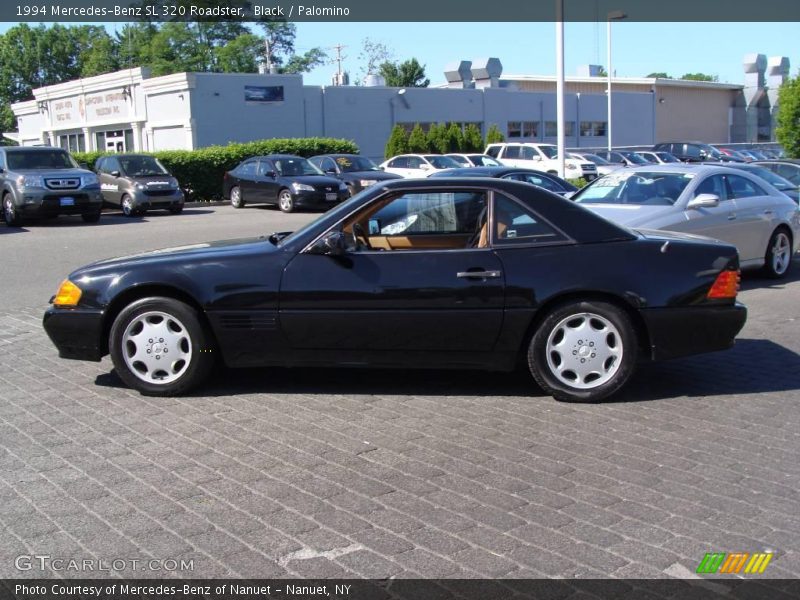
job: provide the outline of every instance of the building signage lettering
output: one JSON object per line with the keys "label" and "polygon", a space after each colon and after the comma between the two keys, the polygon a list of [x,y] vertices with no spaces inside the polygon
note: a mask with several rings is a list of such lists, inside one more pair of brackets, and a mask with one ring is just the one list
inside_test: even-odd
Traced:
{"label": "building signage lettering", "polygon": [[127,95],[120,90],[102,93],[85,96],[85,106],[81,107],[81,113],[85,115],[85,120],[88,121],[112,119],[127,117],[128,111]]}

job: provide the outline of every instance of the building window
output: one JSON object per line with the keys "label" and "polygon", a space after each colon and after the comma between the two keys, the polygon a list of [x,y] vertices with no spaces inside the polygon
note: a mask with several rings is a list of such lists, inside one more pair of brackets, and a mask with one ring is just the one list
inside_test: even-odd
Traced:
{"label": "building window", "polygon": [[581,137],[602,137],[606,136],[606,131],[607,123],[604,121],[581,121]]}
{"label": "building window", "polygon": [[534,138],[538,137],[538,129],[539,123],[532,121],[509,121],[507,124],[507,138]]}
{"label": "building window", "polygon": [[[547,121],[545,124],[545,137],[557,137],[558,133],[557,129],[558,127],[558,121]],[[575,135],[575,122],[569,121],[564,123],[564,133],[565,137],[571,137]]]}
{"label": "building window", "polygon": [[86,149],[84,136],[81,132],[80,134],[68,134],[59,136],[59,146],[64,149],[70,152],[85,152]]}

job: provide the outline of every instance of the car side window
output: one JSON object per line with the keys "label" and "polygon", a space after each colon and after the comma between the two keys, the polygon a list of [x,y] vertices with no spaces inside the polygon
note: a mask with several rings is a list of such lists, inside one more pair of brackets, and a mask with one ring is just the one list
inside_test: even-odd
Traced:
{"label": "car side window", "polygon": [[388,166],[392,168],[408,168],[408,157],[398,157],[389,162]]}
{"label": "car side window", "polygon": [[408,165],[407,168],[414,169],[419,169],[423,163],[422,159],[418,157],[408,157],[407,162]]}
{"label": "car side window", "polygon": [[505,149],[504,158],[511,159],[515,159],[520,158],[521,154],[519,146],[507,146]]}
{"label": "car side window", "polygon": [[259,176],[266,177],[268,173],[272,171],[274,172],[275,168],[271,161],[265,160],[259,160],[257,172]]}
{"label": "car side window", "polygon": [[791,182],[795,184],[800,186],[800,166],[795,167],[787,164],[780,164],[776,165],[770,165],[770,167],[776,166],[778,169],[772,169],[777,171],[777,174]]}
{"label": "car side window", "polygon": [[104,158],[99,158],[95,163],[95,171],[102,174],[108,172],[105,168],[106,159]]}
{"label": "car side window", "polygon": [[533,160],[537,155],[535,151],[532,147],[522,147],[521,150],[522,158],[526,160]]}
{"label": "car side window", "polygon": [[728,200],[727,188],[723,175],[714,175],[709,177],[708,177],[699,184],[695,190],[694,197],[696,197],[702,194],[713,194],[719,197],[720,201]]}
{"label": "car side window", "polygon": [[337,172],[336,166],[331,158],[327,157],[321,160],[321,163],[316,164],[323,172]]}
{"label": "car side window", "polygon": [[548,243],[557,242],[566,240],[565,236],[546,223],[521,203],[503,194],[495,194],[493,210],[494,225],[493,230],[493,244],[501,246],[523,244]]}
{"label": "car side window", "polygon": [[767,193],[758,185],[746,178],[738,175],[727,175],[726,177],[733,198],[746,198],[767,195]]}
{"label": "car side window", "polygon": [[237,170],[237,175],[242,176],[251,176],[255,175],[256,171],[256,163],[252,160],[241,165]]}
{"label": "car side window", "polygon": [[486,149],[486,154],[494,158],[498,157],[500,153],[501,147],[497,146],[493,146],[495,147],[490,147]]}
{"label": "car side window", "polygon": [[689,157],[695,158],[699,158],[701,155],[700,148],[692,144],[686,144],[685,155]]}
{"label": "car side window", "polygon": [[106,159],[105,166],[106,171],[109,173],[116,171],[122,173],[122,170],[119,162],[117,158],[112,157]]}

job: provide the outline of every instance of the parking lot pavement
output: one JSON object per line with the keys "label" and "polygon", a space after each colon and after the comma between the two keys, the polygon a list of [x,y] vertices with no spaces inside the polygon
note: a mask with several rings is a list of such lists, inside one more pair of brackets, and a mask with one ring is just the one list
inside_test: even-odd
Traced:
{"label": "parking lot pavement", "polygon": [[[692,575],[706,552],[776,552],[762,577],[800,576],[800,433],[800,332],[797,303],[800,292],[800,263],[781,284],[746,276],[741,296],[751,315],[734,350],[643,367],[621,397],[599,405],[563,404],[541,395],[527,375],[455,372],[262,369],[220,372],[195,396],[165,399],[143,397],[123,387],[107,358],[100,364],[61,361],[40,326],[43,303],[70,267],[111,254],[109,247],[135,250],[177,243],[281,229],[285,218],[295,225],[309,216],[217,207],[204,214],[150,220],[137,226],[109,222],[108,228],[58,224],[0,237],[2,253],[28,257],[28,283],[20,278],[0,314],[0,519],[5,536],[0,548],[0,577],[107,576],[115,571],[39,570],[39,563],[17,558],[32,555],[107,561],[123,558],[125,576],[374,577],[658,577]],[[129,559],[160,560],[145,570],[133,570]],[[68,248],[48,253],[49,240],[57,240]],[[194,568],[172,569],[182,558]]]}

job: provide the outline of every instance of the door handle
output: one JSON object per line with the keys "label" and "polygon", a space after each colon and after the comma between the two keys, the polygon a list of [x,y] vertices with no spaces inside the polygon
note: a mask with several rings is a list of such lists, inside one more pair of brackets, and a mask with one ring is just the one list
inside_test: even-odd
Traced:
{"label": "door handle", "polygon": [[766,209],[763,214],[766,216],[771,216],[774,214],[772,210]]}
{"label": "door handle", "polygon": [[494,270],[490,271],[484,271],[471,271],[457,272],[457,278],[497,278],[501,277],[501,271]]}
{"label": "door handle", "polygon": [[736,213],[730,213],[727,218],[729,220],[736,220],[737,218],[737,217]]}

